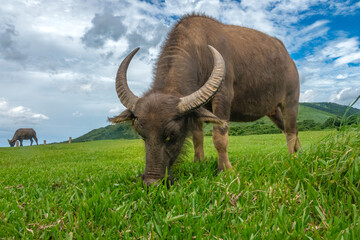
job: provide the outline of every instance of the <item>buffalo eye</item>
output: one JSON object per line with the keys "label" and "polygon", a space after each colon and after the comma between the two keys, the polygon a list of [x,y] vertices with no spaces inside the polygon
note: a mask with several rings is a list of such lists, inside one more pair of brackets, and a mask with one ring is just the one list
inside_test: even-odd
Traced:
{"label": "buffalo eye", "polygon": [[172,133],[168,135],[164,138],[164,140],[166,143],[170,143],[174,142],[175,138],[175,135]]}

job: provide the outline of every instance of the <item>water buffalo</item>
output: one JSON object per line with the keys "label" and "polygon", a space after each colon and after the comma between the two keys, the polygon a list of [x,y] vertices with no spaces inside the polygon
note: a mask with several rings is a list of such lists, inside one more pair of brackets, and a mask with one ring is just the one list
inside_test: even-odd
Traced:
{"label": "water buffalo", "polygon": [[202,126],[204,122],[213,124],[213,142],[218,153],[218,171],[228,169],[232,167],[228,157],[227,149],[228,145],[228,121],[235,121],[245,122],[256,120],[266,115],[285,133],[289,153],[294,153],[300,146],[296,121],[298,110],[299,88],[299,79],[296,67],[283,44],[280,40],[255,30],[243,27],[223,24],[209,17],[196,15],[188,15],[179,20],[169,34],[158,59],[155,70],[155,74],[151,88],[140,98],[134,95],[128,87],[126,74],[129,63],[139,48],[130,53],[123,61],[119,67],[116,78],[116,91],[121,102],[127,109],[119,115],[108,119],[114,123],[132,121],[135,129],[145,142],[146,158],[145,170],[142,176],[143,183],[149,185],[153,184],[157,185],[178,157],[186,137],[191,131],[193,139],[195,153],[194,161],[204,160],[203,141],[203,130]]}
{"label": "water buffalo", "polygon": [[32,146],[33,140],[33,138],[38,146],[38,140],[36,136],[36,132],[31,128],[21,128],[17,130],[16,131],[12,139],[8,141],[11,147],[13,147],[18,139],[20,142],[20,146],[23,146],[22,141],[25,140],[30,140]]}

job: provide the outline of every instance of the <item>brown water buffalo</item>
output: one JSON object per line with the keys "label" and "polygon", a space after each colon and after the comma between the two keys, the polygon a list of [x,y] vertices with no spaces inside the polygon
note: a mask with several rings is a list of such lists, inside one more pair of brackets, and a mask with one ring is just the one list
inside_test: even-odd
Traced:
{"label": "brown water buffalo", "polygon": [[23,146],[22,142],[24,141],[22,140],[30,140],[32,146],[33,140],[33,138],[38,146],[38,140],[36,136],[36,132],[31,128],[21,128],[17,130],[16,131],[12,139],[8,141],[11,147],[13,147],[18,139],[20,142],[20,146]]}
{"label": "brown water buffalo", "polygon": [[285,133],[289,152],[294,153],[300,147],[296,120],[298,111],[299,87],[299,79],[297,70],[295,65],[281,41],[268,35],[252,29],[231,25],[226,25],[206,16],[189,15],[182,18],[170,32],[158,59],[155,70],[155,74],[151,88],[140,98],[134,95],[128,87],[126,74],[129,63],[139,48],[130,53],[123,61],[118,70],[116,78],[116,91],[121,102],[127,109],[119,115],[108,119],[114,123],[132,121],[135,129],[145,141],[146,159],[145,171],[142,176],[143,182],[148,185],[158,184],[158,180],[162,179],[178,157],[188,133],[192,133],[195,152],[194,161],[204,160],[202,123],[213,123],[213,141],[218,154],[218,171],[228,169],[232,167],[228,157],[227,149],[228,145],[228,121],[235,121],[245,122],[256,120],[266,115]]}

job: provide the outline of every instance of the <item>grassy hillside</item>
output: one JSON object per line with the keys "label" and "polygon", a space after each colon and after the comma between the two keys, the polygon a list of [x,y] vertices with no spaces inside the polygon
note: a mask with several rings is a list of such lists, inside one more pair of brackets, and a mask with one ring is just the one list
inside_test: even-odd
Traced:
{"label": "grassy hillside", "polygon": [[317,103],[301,103],[301,105],[309,107],[333,114],[334,115],[342,117],[345,113],[347,110],[347,114],[348,116],[353,115],[358,115],[360,114],[360,110],[355,108],[349,108],[346,106],[334,103],[328,102],[321,102]]}
{"label": "grassy hillside", "polygon": [[133,129],[129,123],[124,123],[115,125],[110,125],[101,128],[95,129],[73,140],[73,142],[82,142],[98,140],[112,139],[116,139],[120,138],[125,139],[135,139],[139,138],[138,135]]}
{"label": "grassy hillside", "polygon": [[[300,122],[306,120],[312,120],[318,123],[322,123],[326,121],[329,117],[333,117],[337,116],[342,117],[342,115],[338,115],[328,111],[326,111],[323,109],[319,109],[312,107],[315,105],[304,103],[300,103],[299,107],[298,122]],[[346,110],[346,106],[342,106],[345,110]]]}
{"label": "grassy hillside", "polygon": [[184,161],[177,164],[173,170],[176,181],[169,189],[163,186],[143,189],[139,177],[144,168],[144,147],[141,140],[108,140],[84,143],[48,145],[18,148],[0,148],[0,239],[97,239],[288,239],[356,239],[360,236],[359,193],[360,175],[360,138],[359,129],[336,133],[327,131],[313,132],[300,132],[301,150],[296,156],[289,156],[286,149],[285,138],[282,134],[249,136],[230,136],[229,156],[234,168],[231,172],[216,174],[217,156],[210,137],[205,137],[205,151],[208,157],[204,163],[192,163],[192,150]]}
{"label": "grassy hillside", "polygon": [[[330,118],[342,117],[348,106],[339,105],[334,103],[300,103],[298,117],[299,131],[318,130],[334,126],[332,123],[324,125],[325,121]],[[81,142],[97,140],[112,139],[135,139],[140,138],[132,129],[129,123],[122,123],[117,125],[110,125],[106,127],[93,130],[90,132],[80,137],[73,140],[75,142]],[[231,122],[229,134],[232,135],[242,135],[265,134],[280,133],[280,130],[266,117],[265,117],[254,122],[246,123],[239,123]],[[211,136],[212,132],[212,125],[205,125],[204,128],[205,135]],[[348,112],[352,114],[359,113],[359,110],[353,108]]]}

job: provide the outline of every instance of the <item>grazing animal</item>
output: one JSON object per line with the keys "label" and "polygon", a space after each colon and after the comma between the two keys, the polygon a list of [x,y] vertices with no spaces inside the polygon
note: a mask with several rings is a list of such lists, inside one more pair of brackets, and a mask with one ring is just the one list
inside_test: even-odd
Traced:
{"label": "grazing animal", "polygon": [[139,49],[138,47],[124,59],[119,67],[116,78],[116,91],[121,102],[127,109],[119,115],[108,119],[114,123],[132,121],[135,129],[145,142],[146,158],[145,170],[142,176],[143,183],[149,185],[153,184],[158,185],[159,180],[165,177],[166,173],[178,157],[186,137],[191,131],[195,150],[194,162],[204,159],[202,123],[213,123],[213,142],[218,153],[218,171],[232,168],[228,155],[228,121],[235,121],[245,122],[256,120],[266,115],[285,133],[288,150],[291,154],[298,150],[300,146],[296,121],[298,110],[299,88],[299,79],[297,70],[295,65],[281,41],[264,33],[244,27],[223,24],[209,17],[196,15],[189,15],[182,18],[170,32],[158,59],[155,70],[155,74],[151,88],[140,98],[134,95],[128,87],[126,74],[129,63]]}
{"label": "grazing animal", "polygon": [[23,146],[22,142],[24,141],[22,140],[30,140],[31,144],[30,144],[32,147],[33,140],[33,138],[38,146],[38,140],[36,136],[36,132],[31,128],[21,128],[17,130],[16,131],[12,139],[10,141],[8,138],[8,141],[11,147],[13,147],[18,139],[20,142],[20,146]]}

